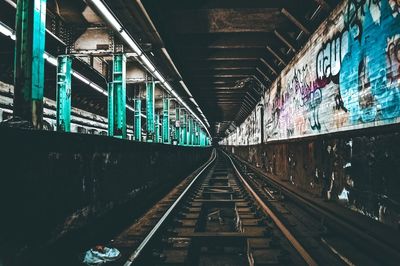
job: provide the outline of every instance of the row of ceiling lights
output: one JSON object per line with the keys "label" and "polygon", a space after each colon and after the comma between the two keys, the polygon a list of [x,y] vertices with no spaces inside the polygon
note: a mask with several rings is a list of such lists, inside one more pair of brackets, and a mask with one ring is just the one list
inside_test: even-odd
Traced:
{"label": "row of ceiling lights", "polygon": [[193,111],[180,97],[171,86],[165,79],[158,71],[134,40],[124,28],[107,6],[100,0],[89,0],[98,10],[102,15],[114,29],[118,32],[121,37],[129,46],[136,54],[135,56],[140,60],[154,77],[159,80],[163,87],[175,97],[179,103],[183,106],[199,121],[210,137],[211,136],[207,128],[211,126],[200,108],[190,92],[183,81],[181,79],[180,83],[186,91],[190,97],[190,99],[195,105],[197,109],[200,113],[205,122],[206,122],[207,126],[204,123]]}

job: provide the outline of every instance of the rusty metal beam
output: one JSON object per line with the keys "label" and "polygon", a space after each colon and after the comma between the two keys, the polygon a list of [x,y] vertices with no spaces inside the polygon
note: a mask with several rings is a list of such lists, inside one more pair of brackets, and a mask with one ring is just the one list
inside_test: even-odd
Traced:
{"label": "rusty metal beam", "polygon": [[287,9],[283,8],[282,8],[281,12],[293,23],[306,34],[309,35],[311,34],[311,31],[306,27],[304,22],[301,21],[301,19],[296,17],[290,12]]}
{"label": "rusty metal beam", "polygon": [[315,2],[320,6],[321,6],[321,8],[328,12],[331,10],[331,6],[324,0],[312,0]]}
{"label": "rusty metal beam", "polygon": [[277,52],[269,46],[266,47],[269,52],[276,58],[285,66],[287,66],[287,64],[286,60],[284,60],[282,55],[278,54],[278,52]]}
{"label": "rusty metal beam", "polygon": [[278,75],[278,73],[272,65],[271,67],[271,64],[267,62],[264,58],[260,58],[260,61],[266,66],[276,75]]}
{"label": "rusty metal beam", "polygon": [[297,50],[291,39],[290,38],[289,40],[290,36],[284,35],[285,34],[278,32],[276,29],[274,32],[277,37],[285,44],[294,52],[298,51]]}
{"label": "rusty metal beam", "polygon": [[268,76],[257,67],[256,70],[257,72],[261,74],[264,78],[265,79],[269,81],[269,82],[273,82],[272,81],[269,77],[270,76]]}

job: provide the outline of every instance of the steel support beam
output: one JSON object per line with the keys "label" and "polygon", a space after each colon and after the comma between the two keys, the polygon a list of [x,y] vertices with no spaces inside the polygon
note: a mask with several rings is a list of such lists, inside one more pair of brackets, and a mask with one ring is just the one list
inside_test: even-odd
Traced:
{"label": "steel support beam", "polygon": [[112,79],[112,84],[109,84],[109,98],[108,107],[109,111],[108,115],[109,121],[109,135],[112,136],[125,139],[127,135],[126,122],[126,56],[123,54],[115,54],[113,58]]}
{"label": "steel support beam", "polygon": [[114,97],[113,82],[109,82],[108,85],[108,136],[113,136],[114,132]]}
{"label": "steel support beam", "polygon": [[199,129],[200,129],[199,125],[196,121],[194,124],[195,124],[195,145],[198,146],[199,146],[200,142],[199,144],[200,134]]}
{"label": "steel support beam", "polygon": [[154,119],[155,123],[154,127],[155,135],[155,141],[153,142],[158,143],[163,142],[161,141],[160,140],[160,116],[159,114],[155,114]]}
{"label": "steel support beam", "polygon": [[281,33],[276,30],[274,32],[277,37],[285,44],[294,52],[298,51],[297,50],[296,46],[293,42],[289,40],[289,36],[283,36],[285,35]]}
{"label": "steel support beam", "polygon": [[187,112],[183,109],[181,109],[183,115],[181,117],[181,124],[180,122],[181,130],[181,142],[180,140],[181,145],[187,145],[187,116],[188,116]]}
{"label": "steel support beam", "polygon": [[155,97],[154,99],[155,83],[152,81],[146,83],[146,106],[147,126],[147,142],[152,142],[154,141],[155,121],[155,117],[154,119],[155,113]]}
{"label": "steel support beam", "polygon": [[276,71],[275,68],[269,63],[264,59],[262,58],[259,60],[271,70],[273,74],[278,75],[277,69]]}
{"label": "steel support beam", "polygon": [[314,2],[315,2],[322,7],[322,10],[323,8],[326,12],[330,12],[331,8],[331,6],[326,2],[328,1],[322,0],[314,0]]}
{"label": "steel support beam", "polygon": [[163,98],[163,108],[162,127],[162,133],[163,143],[170,143],[170,128],[169,115],[170,99],[168,98]]}
{"label": "steel support beam", "polygon": [[67,55],[63,55],[58,57],[57,75],[56,94],[56,123],[57,131],[70,132],[71,116],[71,87],[72,61],[71,57]]}
{"label": "steel support beam", "polygon": [[299,20],[301,19],[295,17],[292,13],[287,10],[288,9],[283,8],[281,11],[288,19],[307,35],[311,35],[311,31],[304,25],[306,24]]}
{"label": "steel support beam", "polygon": [[174,137],[178,143],[178,145],[181,145],[181,137],[180,139],[181,131],[180,123],[181,118],[180,109],[178,105],[176,105],[175,110],[175,135]]}
{"label": "steel support beam", "polygon": [[187,122],[187,133],[188,131],[187,138],[188,138],[187,143],[190,146],[192,146],[193,142],[192,143],[193,131],[193,120],[191,116],[189,116]]}
{"label": "steel support beam", "polygon": [[134,136],[136,141],[141,141],[141,100],[140,98],[136,98],[134,102],[135,109],[134,116]]}
{"label": "steel support beam", "polygon": [[283,59],[283,56],[278,54],[279,53],[275,51],[269,46],[267,46],[267,50],[275,57],[285,66],[287,66],[287,62]]}
{"label": "steel support beam", "polygon": [[34,128],[39,129],[43,128],[43,102],[44,80],[44,60],[43,56],[45,45],[46,21],[46,0],[17,0],[16,25],[16,34],[14,72],[14,104],[13,102],[14,115],[19,117],[24,120],[30,122]]}

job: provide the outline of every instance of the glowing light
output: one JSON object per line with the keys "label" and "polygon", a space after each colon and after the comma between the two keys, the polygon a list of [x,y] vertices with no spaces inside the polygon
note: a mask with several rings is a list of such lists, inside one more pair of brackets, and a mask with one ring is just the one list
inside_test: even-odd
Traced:
{"label": "glowing light", "polygon": [[162,83],[166,82],[165,81],[165,80],[162,76],[158,71],[155,71],[154,74],[157,79]]}
{"label": "glowing light", "polygon": [[148,68],[150,72],[154,72],[155,70],[155,68],[148,58],[143,54],[139,56],[142,61],[147,68]]}
{"label": "glowing light", "polygon": [[103,3],[101,0],[90,0],[103,15],[105,19],[109,22],[109,24],[113,27],[119,32],[122,30],[122,27],[115,17],[110,11]]}
{"label": "glowing light", "polygon": [[17,39],[16,38],[13,30],[1,22],[0,23],[0,33],[2,33],[4,35],[9,37],[13,40]]}

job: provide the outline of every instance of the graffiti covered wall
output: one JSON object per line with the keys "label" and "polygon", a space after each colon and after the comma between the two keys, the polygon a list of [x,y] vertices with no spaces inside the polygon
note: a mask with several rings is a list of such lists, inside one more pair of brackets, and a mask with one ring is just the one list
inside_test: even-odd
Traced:
{"label": "graffiti covered wall", "polygon": [[[349,0],[343,2],[318,29],[303,49],[280,75],[264,96],[264,141],[294,138],[397,123],[400,121],[400,0]],[[256,110],[244,123],[224,141],[224,144],[235,145],[247,145],[260,143],[258,130],[253,130]]]}

